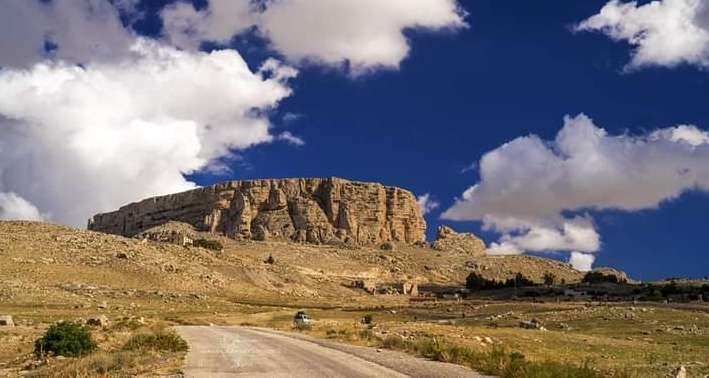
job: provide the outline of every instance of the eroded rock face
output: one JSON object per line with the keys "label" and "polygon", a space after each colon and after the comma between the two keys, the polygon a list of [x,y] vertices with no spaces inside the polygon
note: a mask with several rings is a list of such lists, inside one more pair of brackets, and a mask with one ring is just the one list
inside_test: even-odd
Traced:
{"label": "eroded rock face", "polygon": [[344,242],[356,244],[377,244],[390,241],[414,244],[425,240],[425,224],[413,194],[408,191],[375,183],[354,182],[336,178],[312,178],[308,179],[259,180],[227,182],[182,193],[148,199],[125,206],[114,212],[98,214],[89,220],[87,229],[126,236],[134,236],[147,229],[172,221],[183,222],[194,226],[196,230],[222,234],[238,240],[284,240],[313,243]]}
{"label": "eroded rock face", "polygon": [[484,256],[486,247],[484,242],[471,233],[459,233],[446,226],[440,226],[437,230],[437,238],[433,244],[433,248],[440,251],[454,252],[473,255],[474,256]]}

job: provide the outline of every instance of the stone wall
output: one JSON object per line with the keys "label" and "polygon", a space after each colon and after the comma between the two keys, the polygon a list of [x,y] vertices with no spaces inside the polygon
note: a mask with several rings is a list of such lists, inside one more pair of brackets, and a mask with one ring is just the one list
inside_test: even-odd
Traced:
{"label": "stone wall", "polygon": [[321,243],[340,241],[355,244],[375,244],[389,241],[415,243],[424,241],[426,227],[414,195],[409,191],[376,183],[355,182],[337,178],[308,178],[298,179],[231,181],[182,193],[152,198],[124,206],[117,211],[95,215],[88,221],[88,229],[127,236],[133,236],[147,229],[171,221],[177,221],[190,224],[200,231],[219,233],[238,240],[289,240],[298,242]]}

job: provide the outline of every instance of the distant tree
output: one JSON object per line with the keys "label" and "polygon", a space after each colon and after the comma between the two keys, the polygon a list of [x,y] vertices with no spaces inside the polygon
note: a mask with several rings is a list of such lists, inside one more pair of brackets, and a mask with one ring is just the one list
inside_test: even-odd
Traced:
{"label": "distant tree", "polygon": [[549,286],[554,285],[554,284],[556,281],[556,277],[553,273],[549,272],[546,272],[543,277],[544,284]]}
{"label": "distant tree", "polygon": [[506,288],[535,286],[535,283],[531,280],[525,277],[522,273],[518,273],[513,277],[502,282],[485,278],[475,272],[471,272],[466,279],[466,287],[471,290],[486,290]]}
{"label": "distant tree", "polygon": [[515,276],[514,278],[506,280],[505,287],[520,287],[535,286],[535,283],[529,279],[524,276],[521,272],[518,272]]}
{"label": "distant tree", "polygon": [[595,271],[592,271],[585,274],[583,278],[582,282],[594,284],[597,283],[625,283],[625,279],[619,279],[615,274],[599,272]]}
{"label": "distant tree", "polygon": [[471,272],[466,279],[466,288],[473,290],[480,290],[491,289],[494,282],[486,279],[475,272]]}

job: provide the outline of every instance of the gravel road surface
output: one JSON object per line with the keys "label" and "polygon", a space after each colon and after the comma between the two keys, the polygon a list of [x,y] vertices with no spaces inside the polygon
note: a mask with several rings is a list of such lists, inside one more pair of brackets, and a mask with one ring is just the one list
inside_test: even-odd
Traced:
{"label": "gravel road surface", "polygon": [[188,343],[190,348],[185,361],[184,373],[186,377],[350,377],[422,377],[441,378],[464,377],[483,377],[470,370],[460,366],[435,362],[417,358],[398,352],[338,344],[305,336],[261,329],[238,327],[181,326],[176,328],[179,333]]}

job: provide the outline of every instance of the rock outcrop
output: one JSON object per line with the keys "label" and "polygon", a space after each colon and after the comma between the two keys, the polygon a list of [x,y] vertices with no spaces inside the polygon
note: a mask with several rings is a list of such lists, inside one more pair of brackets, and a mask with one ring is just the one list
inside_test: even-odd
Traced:
{"label": "rock outcrop", "polygon": [[87,229],[126,236],[135,236],[148,229],[172,221],[183,222],[193,226],[197,231],[221,234],[239,240],[282,240],[313,243],[343,242],[354,244],[377,244],[387,242],[418,243],[425,240],[425,222],[422,217],[414,195],[406,190],[374,183],[355,182],[337,178],[311,178],[307,179],[287,179],[236,181],[227,182],[182,193],[152,198],[124,206],[117,211],[96,215],[89,220]]}
{"label": "rock outcrop", "polygon": [[486,246],[484,242],[471,233],[459,233],[446,226],[440,226],[437,230],[437,237],[432,246],[435,249],[441,251],[461,253],[480,257],[485,255]]}

